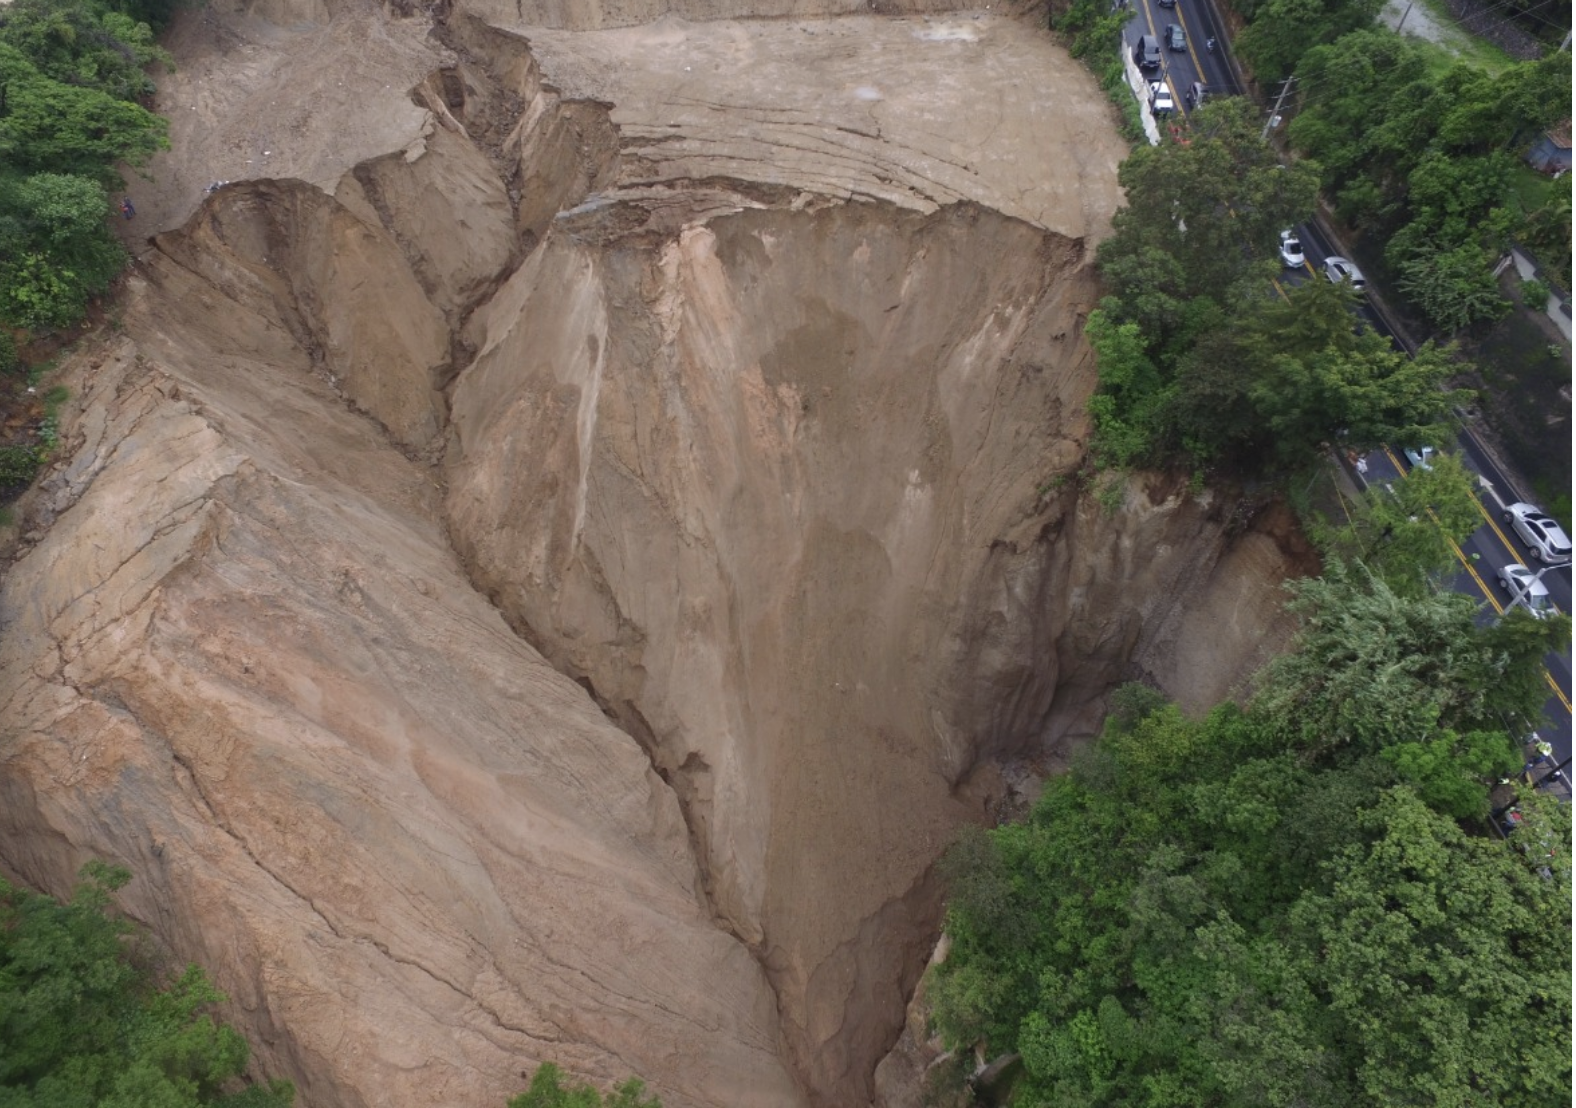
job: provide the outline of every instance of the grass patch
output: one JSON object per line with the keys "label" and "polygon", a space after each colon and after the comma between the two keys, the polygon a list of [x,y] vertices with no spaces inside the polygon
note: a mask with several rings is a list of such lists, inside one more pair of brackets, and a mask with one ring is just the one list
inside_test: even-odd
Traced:
{"label": "grass patch", "polygon": [[1417,6],[1433,17],[1433,22],[1440,28],[1439,41],[1421,40],[1429,48],[1431,70],[1442,73],[1458,60],[1496,75],[1514,64],[1515,60],[1494,44],[1460,28],[1456,17],[1442,0],[1415,0]]}
{"label": "grass patch", "polygon": [[1540,173],[1523,163],[1518,163],[1510,183],[1506,198],[1508,204],[1512,205],[1523,214],[1528,214],[1541,208],[1563,189],[1567,190],[1571,187],[1568,182]]}

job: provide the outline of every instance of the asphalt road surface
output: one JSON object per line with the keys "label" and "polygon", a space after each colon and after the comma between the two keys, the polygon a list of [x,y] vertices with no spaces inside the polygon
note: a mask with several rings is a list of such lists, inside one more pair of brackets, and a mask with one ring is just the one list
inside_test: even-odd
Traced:
{"label": "asphalt road surface", "polygon": [[[1162,42],[1162,60],[1159,70],[1142,70],[1149,80],[1166,80],[1180,112],[1188,111],[1185,94],[1194,81],[1201,81],[1213,96],[1239,92],[1224,57],[1225,43],[1213,12],[1202,0],[1174,0],[1171,6],[1162,7],[1157,0],[1134,0],[1134,14],[1123,32],[1130,56],[1142,35],[1154,36]],[[1187,49],[1180,51],[1169,50],[1164,33],[1168,25],[1179,25],[1184,31]],[[1217,40],[1214,52],[1206,47],[1210,37]]]}

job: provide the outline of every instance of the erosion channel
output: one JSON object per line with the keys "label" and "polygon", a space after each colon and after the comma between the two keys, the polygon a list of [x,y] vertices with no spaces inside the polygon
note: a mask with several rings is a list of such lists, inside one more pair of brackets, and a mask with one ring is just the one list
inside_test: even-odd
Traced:
{"label": "erosion channel", "polygon": [[173,955],[208,967],[264,1074],[292,1078],[307,1106],[499,1106],[539,1060],[604,1083],[637,1074],[672,1108],[895,1103],[875,1078],[939,932],[938,856],[960,823],[991,819],[1009,760],[1041,764],[1096,728],[1113,684],[1141,676],[1193,707],[1227,696],[1285,636],[1279,586],[1301,558],[1281,513],[1140,475],[1098,502],[1079,493],[1094,372],[1081,325],[1099,295],[1091,260],[1116,208],[1122,143],[1096,82],[1043,32],[1043,13],[916,11],[830,2],[599,5],[591,0],[446,4],[432,11],[306,0],[218,1],[177,21],[158,109],[172,119],[172,149],[133,187],[146,242],[118,307],[121,326],[61,368],[73,396],[52,468],[23,505],[0,600],[0,868],[60,893],[84,859],[103,856],[133,869],[123,900]]}

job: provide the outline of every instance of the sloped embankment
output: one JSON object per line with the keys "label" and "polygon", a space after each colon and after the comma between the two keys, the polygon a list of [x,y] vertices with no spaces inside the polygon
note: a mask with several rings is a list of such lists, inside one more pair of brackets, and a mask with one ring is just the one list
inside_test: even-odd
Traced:
{"label": "sloped embankment", "polygon": [[59,464],[27,509],[27,535],[3,588],[1,864],[55,890],[90,853],[131,865],[130,904],[174,951],[210,966],[267,1072],[292,1077],[313,1106],[498,1102],[539,1059],[603,1080],[638,1073],[671,1105],[864,1104],[937,928],[933,861],[959,822],[982,818],[995,787],[991,763],[1087,731],[1111,682],[1142,670],[1188,701],[1214,699],[1259,655],[1288,561],[1265,533],[1231,534],[1210,502],[1136,481],[1115,514],[1075,499],[1091,373],[1080,325],[1095,296],[1089,253],[1108,226],[1119,147],[1090,79],[1035,31],[990,17],[652,25],[590,34],[496,27],[454,15],[400,141],[326,179],[329,151],[304,179],[232,184],[159,244],[130,285],[126,338],[74,369],[80,399]]}

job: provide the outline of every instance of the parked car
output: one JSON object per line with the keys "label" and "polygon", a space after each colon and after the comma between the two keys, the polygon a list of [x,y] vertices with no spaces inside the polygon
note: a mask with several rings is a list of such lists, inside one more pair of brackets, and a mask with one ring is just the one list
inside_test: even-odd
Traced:
{"label": "parked car", "polygon": [[1299,239],[1293,230],[1287,229],[1280,232],[1280,253],[1283,264],[1289,268],[1302,268],[1305,263],[1305,256]]}
{"label": "parked car", "polygon": [[1179,24],[1167,24],[1165,31],[1165,37],[1168,48],[1174,52],[1185,52],[1187,48],[1184,30]]}
{"label": "parked car", "polygon": [[1334,283],[1348,282],[1359,293],[1365,289],[1366,282],[1361,272],[1355,264],[1343,257],[1333,255],[1326,258],[1324,265],[1324,273],[1328,280]]}
{"label": "parked car", "polygon": [[1150,82],[1151,95],[1150,102],[1151,113],[1157,116],[1171,113],[1175,111],[1175,102],[1168,85],[1163,81]]}
{"label": "parked car", "polygon": [[1404,451],[1405,456],[1411,467],[1426,470],[1432,470],[1432,460],[1437,451],[1433,446],[1408,447]]}
{"label": "parked car", "polygon": [[1548,589],[1532,570],[1519,563],[1510,563],[1497,574],[1498,583],[1511,597],[1513,603],[1519,600],[1524,601],[1525,606],[1537,619],[1549,618],[1555,611]]}
{"label": "parked car", "polygon": [[1139,39],[1134,52],[1135,62],[1143,69],[1159,69],[1161,62],[1161,50],[1159,40],[1152,35],[1143,35]]}
{"label": "parked car", "polygon": [[1207,86],[1199,81],[1193,81],[1185,92],[1184,98],[1189,110],[1199,107],[1204,103],[1209,93]]}
{"label": "parked car", "polygon": [[1504,518],[1528,547],[1536,559],[1550,565],[1570,564],[1571,558],[1571,540],[1559,523],[1534,505],[1520,502],[1510,505],[1504,512]]}

